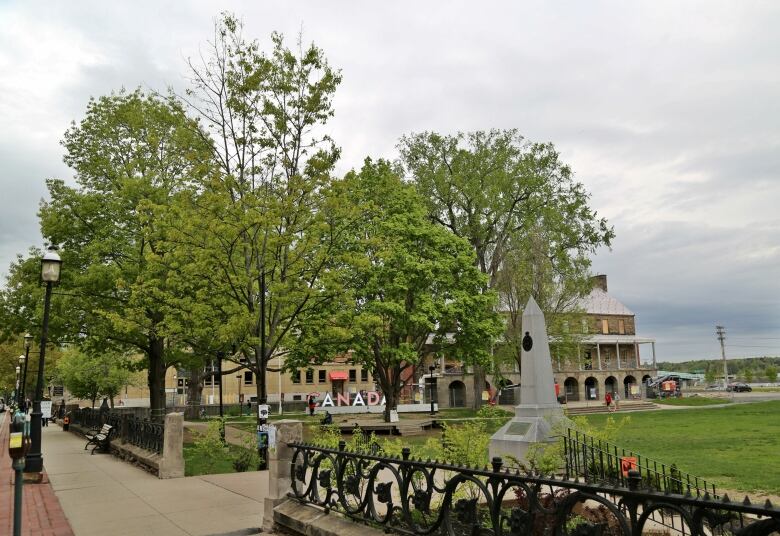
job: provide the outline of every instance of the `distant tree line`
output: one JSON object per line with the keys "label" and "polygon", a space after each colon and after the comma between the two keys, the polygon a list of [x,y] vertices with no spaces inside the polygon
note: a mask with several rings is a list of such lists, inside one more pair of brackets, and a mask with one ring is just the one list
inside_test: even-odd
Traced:
{"label": "distant tree line", "polygon": [[[763,356],[765,357],[742,358],[728,359],[727,362],[729,375],[734,376],[743,381],[749,382],[756,381],[777,381],[777,375],[780,368],[780,357]],[[674,363],[670,362],[658,362],[658,369],[668,371],[705,374],[705,378],[710,382],[723,377],[723,361],[717,360],[694,360]]]}

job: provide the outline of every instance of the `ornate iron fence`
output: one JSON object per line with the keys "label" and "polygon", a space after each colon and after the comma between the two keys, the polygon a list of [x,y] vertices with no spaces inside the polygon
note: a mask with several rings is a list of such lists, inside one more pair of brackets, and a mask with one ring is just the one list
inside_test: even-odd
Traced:
{"label": "ornate iron fence", "polygon": [[162,454],[164,437],[164,424],[137,417],[131,414],[113,411],[101,411],[89,408],[82,408],[72,412],[72,422],[79,425],[83,428],[98,429],[104,424],[110,424],[115,430],[113,437],[124,441],[143,449]]}
{"label": "ornate iron fence", "polygon": [[162,454],[164,433],[164,424],[129,416],[126,418],[124,440],[140,448]]}
{"label": "ornate iron fence", "polygon": [[567,478],[583,478],[586,482],[627,486],[628,470],[633,469],[639,472],[643,487],[663,492],[701,496],[708,494],[715,499],[719,498],[716,492],[715,485],[700,477],[680,471],[675,465],[669,465],[617,446],[594,438],[576,430],[568,429],[566,435],[562,437]]}
{"label": "ornate iron fence", "polygon": [[641,476],[634,470],[627,480],[628,487],[609,487],[565,478],[526,476],[505,468],[500,458],[493,458],[492,468],[467,467],[409,458],[410,450],[404,448],[402,457],[386,457],[348,451],[343,441],[336,450],[300,443],[288,444],[294,450],[291,465],[292,487],[291,496],[300,501],[339,512],[353,519],[387,531],[413,535],[482,536],[563,534],[578,535],[669,533],[699,535],[736,534],[764,535],[780,530],[780,511],[767,502],[764,506],[753,505],[746,499],[740,503],[731,502],[727,497],[717,501],[706,493],[703,497],[641,490]]}

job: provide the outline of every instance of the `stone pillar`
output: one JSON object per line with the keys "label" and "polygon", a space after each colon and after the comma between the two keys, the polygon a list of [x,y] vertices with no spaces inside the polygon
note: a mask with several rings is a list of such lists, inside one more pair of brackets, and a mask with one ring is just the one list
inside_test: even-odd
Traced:
{"label": "stone pillar", "polygon": [[176,478],[183,477],[185,472],[185,467],[183,455],[183,413],[170,413],[165,416],[164,441],[162,457],[159,462],[158,473],[158,478]]}
{"label": "stone pillar", "polygon": [[601,370],[602,370],[602,364],[601,360],[600,347],[599,343],[596,343],[597,355],[598,365],[598,369]]}
{"label": "stone pillar", "polygon": [[292,476],[290,470],[294,452],[292,448],[288,447],[287,442],[302,442],[302,421],[294,420],[281,420],[275,422],[276,432],[276,447],[269,450],[268,492],[264,502],[264,509],[263,528],[265,533],[271,533],[274,526],[273,509],[287,498],[287,493],[291,490]]}
{"label": "stone pillar", "polygon": [[618,370],[621,369],[620,355],[619,346],[619,342],[616,342],[616,346],[617,364],[617,368]]}

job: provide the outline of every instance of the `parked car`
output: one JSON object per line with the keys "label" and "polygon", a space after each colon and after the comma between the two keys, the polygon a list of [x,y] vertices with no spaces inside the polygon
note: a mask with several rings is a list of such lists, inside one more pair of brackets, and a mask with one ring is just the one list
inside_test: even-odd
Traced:
{"label": "parked car", "polygon": [[740,392],[751,392],[752,388],[748,384],[742,383],[732,383],[727,386],[727,391]]}

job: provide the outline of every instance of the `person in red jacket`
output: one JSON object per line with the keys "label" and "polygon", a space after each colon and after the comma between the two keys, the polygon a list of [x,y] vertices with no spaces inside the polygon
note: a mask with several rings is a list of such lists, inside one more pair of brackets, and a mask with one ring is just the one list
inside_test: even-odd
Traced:
{"label": "person in red jacket", "polygon": [[610,392],[607,392],[605,396],[605,403],[608,408],[609,411],[612,411],[612,396]]}

